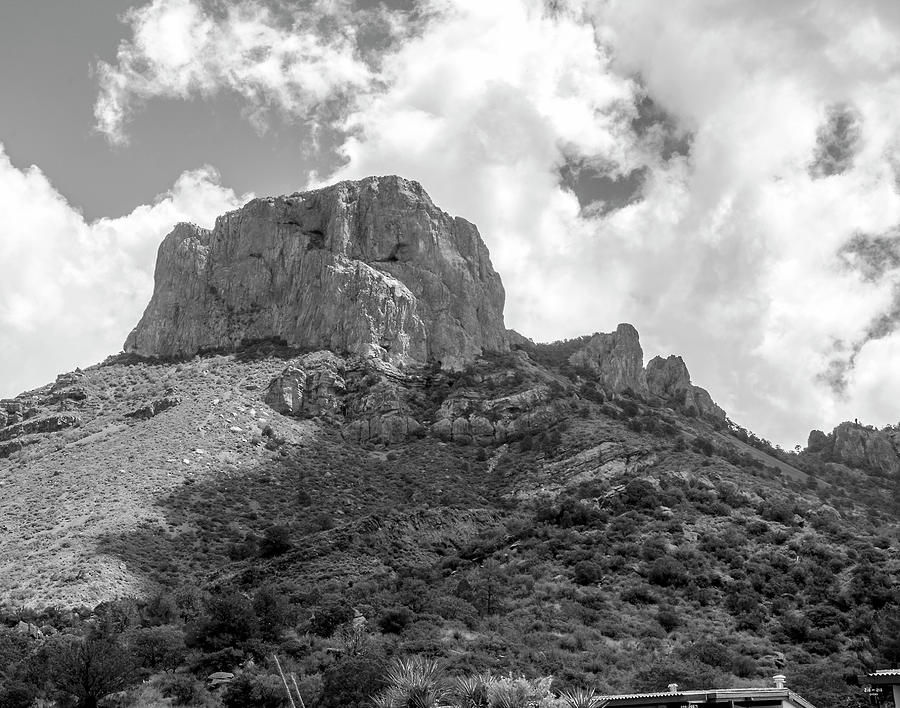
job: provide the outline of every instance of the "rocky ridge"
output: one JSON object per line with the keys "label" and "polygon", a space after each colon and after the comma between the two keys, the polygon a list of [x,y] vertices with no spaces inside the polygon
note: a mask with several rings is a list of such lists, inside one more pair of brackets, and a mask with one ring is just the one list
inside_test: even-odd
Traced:
{"label": "rocky ridge", "polygon": [[569,364],[592,373],[605,390],[617,393],[630,391],[641,396],[649,396],[678,407],[687,412],[725,422],[726,414],[713,400],[706,390],[692,384],[687,367],[680,356],[654,357],[644,369],[642,351],[637,330],[631,324],[621,323],[613,333],[595,333],[585,345],[569,355]]}
{"label": "rocky ridge", "polygon": [[483,352],[508,350],[503,319],[504,289],[476,227],[462,218],[452,217],[437,208],[418,183],[392,176],[369,178],[276,198],[254,199],[242,208],[219,217],[212,231],[190,224],[178,224],[159,247],[153,296],[144,314],[125,342],[124,351],[148,357],[185,357],[206,350],[235,350],[248,341],[270,339],[310,350],[327,350],[381,359],[399,366],[436,361],[446,368],[460,368]]}
{"label": "rocky ridge", "polygon": [[812,430],[809,436],[807,451],[819,455],[823,460],[893,475],[900,473],[900,430],[890,427],[881,430],[849,421],[840,424],[828,435],[818,430]]}

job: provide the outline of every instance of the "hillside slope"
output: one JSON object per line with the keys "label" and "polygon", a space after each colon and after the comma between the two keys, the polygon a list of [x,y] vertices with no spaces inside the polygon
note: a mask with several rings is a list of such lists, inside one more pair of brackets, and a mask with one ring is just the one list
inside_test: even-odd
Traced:
{"label": "hillside slope", "polygon": [[[659,688],[670,678],[684,686],[757,682],[780,670],[799,677],[814,700],[821,672],[839,681],[885,658],[884,630],[896,617],[898,571],[895,478],[858,469],[842,478],[813,452],[787,455],[713,415],[702,417],[682,399],[609,390],[595,370],[571,365],[564,346],[523,344],[511,354],[480,358],[461,373],[425,367],[403,373],[372,361],[300,352],[265,343],[233,353],[163,363],[123,355],[2,404],[15,418],[0,464],[0,596],[7,607],[86,606],[125,596],[143,597],[179,587],[236,588],[251,594],[264,581],[288,599],[300,632],[336,602],[347,603],[397,652],[442,655],[456,671],[492,669],[554,675],[566,684],[595,686],[606,691]],[[306,385],[291,409],[290,383],[299,378]],[[276,552],[265,545],[275,527],[282,534]]]}

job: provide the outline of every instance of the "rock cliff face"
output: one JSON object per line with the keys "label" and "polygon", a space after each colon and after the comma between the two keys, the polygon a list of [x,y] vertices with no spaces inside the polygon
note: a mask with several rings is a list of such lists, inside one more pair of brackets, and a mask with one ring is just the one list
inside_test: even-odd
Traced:
{"label": "rock cliff face", "polygon": [[642,396],[653,396],[687,411],[692,410],[701,416],[715,418],[724,422],[726,418],[726,412],[715,404],[707,390],[692,384],[688,370],[682,358],[674,355],[667,358],[654,357],[644,369],[643,354],[638,333],[632,325],[625,323],[618,326],[614,333],[596,333],[588,342],[569,357],[569,363],[592,371],[604,388],[617,394],[628,389]]}
{"label": "rock cliff face", "polygon": [[657,396],[668,402],[675,402],[688,411],[692,407],[701,416],[712,417],[723,421],[727,418],[725,411],[715,404],[710,395],[705,389],[692,384],[688,370],[681,356],[672,355],[665,359],[658,356],[648,362],[645,373],[650,394]]}
{"label": "rock cliff face", "polygon": [[647,393],[647,382],[643,366],[643,352],[640,345],[638,332],[631,324],[619,324],[615,333],[596,333],[586,345],[572,354],[569,359],[570,364],[593,371],[604,387],[612,391],[619,392],[629,388],[635,393],[643,395]]}
{"label": "rock cliff face", "polygon": [[459,368],[485,350],[508,350],[503,319],[504,290],[475,225],[437,209],[419,184],[396,177],[373,177],[288,196],[253,200],[240,209],[218,218],[212,231],[180,223],[159,247],[154,293],[144,315],[125,343],[125,352],[161,357],[190,355],[205,349],[235,349],[244,341],[275,338],[294,346],[353,353],[402,365],[437,360],[446,368]]}
{"label": "rock cliff face", "polygon": [[825,458],[853,467],[865,468],[892,474],[900,473],[900,430],[879,430],[850,422],[844,422],[837,426],[829,436],[818,430],[811,431],[807,451],[822,454]]}

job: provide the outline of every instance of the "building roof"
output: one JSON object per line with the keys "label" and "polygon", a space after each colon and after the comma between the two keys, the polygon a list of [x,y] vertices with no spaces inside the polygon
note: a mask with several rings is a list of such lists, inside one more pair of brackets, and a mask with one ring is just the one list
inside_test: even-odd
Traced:
{"label": "building roof", "polygon": [[900,669],[883,669],[861,676],[859,680],[861,684],[880,685],[896,685],[900,684]]}
{"label": "building roof", "polygon": [[770,700],[775,705],[777,701],[787,700],[789,705],[799,708],[815,708],[815,706],[794,692],[786,688],[748,688],[734,689],[713,689],[602,696],[599,699],[607,701],[609,706],[662,706],[666,705],[679,706],[730,701],[747,701],[746,705],[763,706]]}

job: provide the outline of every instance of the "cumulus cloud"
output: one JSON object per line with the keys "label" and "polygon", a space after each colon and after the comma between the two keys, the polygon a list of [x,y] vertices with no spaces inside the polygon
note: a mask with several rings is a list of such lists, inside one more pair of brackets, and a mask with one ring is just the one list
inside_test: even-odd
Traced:
{"label": "cumulus cloud", "polygon": [[[844,417],[892,422],[899,378],[890,362],[900,345],[896,324],[900,281],[894,237],[900,218],[900,117],[893,108],[900,99],[900,8],[874,0],[848,4],[837,0],[749,2],[618,0],[602,3],[525,0],[427,0],[416,19],[392,14],[387,43],[364,42],[348,27],[311,22],[309,13],[273,13],[251,1],[216,15],[194,0],[156,0],[128,16],[134,36],[121,46],[115,65],[101,65],[98,121],[106,133],[117,137],[130,112],[150,98],[204,96],[226,89],[244,96],[251,116],[272,107],[303,121],[318,102],[344,96],[331,126],[340,136],[340,165],[310,175],[310,184],[394,172],[420,181],[440,206],[478,223],[506,284],[508,324],[539,340],[573,336],[630,320],[641,330],[647,354],[683,353],[694,375],[738,421],[785,445],[802,439],[809,427],[828,428]],[[347,3],[314,3],[320,16],[347,11]]]}
{"label": "cumulus cloud", "polygon": [[[899,82],[882,68],[897,58],[897,13],[873,3],[851,8],[837,2],[719,4],[702,0],[674,5],[629,0],[602,4],[555,3],[552,12],[535,2],[482,3],[460,2],[440,6],[437,21],[383,60],[384,91],[370,93],[348,117],[344,167],[320,180],[394,171],[419,179],[443,207],[473,219],[484,233],[508,289],[508,323],[537,338],[570,336],[632,320],[642,332],[648,353],[684,353],[698,381],[710,388],[736,419],[780,443],[799,441],[812,424],[827,427],[841,418],[860,416],[883,422],[897,416],[870,397],[872,378],[894,379],[891,367],[872,373],[894,339],[896,270],[890,258],[847,265],[854,233],[885,233],[900,221],[900,201],[895,184],[897,117],[885,109],[898,99]],[[579,202],[572,184],[580,179],[608,196],[590,208]],[[841,368],[840,389],[821,381],[836,364]]]}
{"label": "cumulus cloud", "polygon": [[304,4],[304,9],[294,9],[288,17],[255,0],[233,4],[207,5],[199,0],[154,0],[147,5],[129,10],[124,17],[133,35],[119,45],[115,63],[98,62],[96,69],[101,89],[94,108],[98,127],[114,144],[127,142],[125,127],[131,114],[147,101],[156,98],[182,99],[209,97],[223,91],[234,92],[246,101],[248,118],[259,128],[264,128],[271,111],[313,118],[317,111],[325,111],[331,104],[348,100],[352,94],[370,89],[375,78],[365,55],[358,47],[358,35],[363,34],[371,43],[398,30],[389,13],[376,11],[351,13],[346,3],[324,0]]}
{"label": "cumulus cloud", "polygon": [[12,164],[0,144],[0,209],[4,213],[3,236],[0,240],[0,331],[4,343],[0,349],[1,395],[11,395],[52,380],[57,373],[96,362],[120,350],[125,335],[136,323],[151,294],[155,253],[161,239],[179,221],[191,221],[210,227],[215,217],[247,200],[220,186],[217,173],[208,167],[183,173],[172,188],[148,205],[139,206],[124,217],[86,222],[36,166],[21,170]]}

